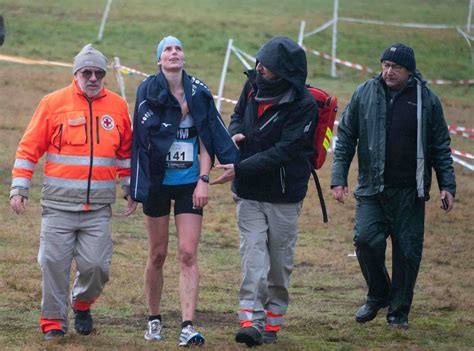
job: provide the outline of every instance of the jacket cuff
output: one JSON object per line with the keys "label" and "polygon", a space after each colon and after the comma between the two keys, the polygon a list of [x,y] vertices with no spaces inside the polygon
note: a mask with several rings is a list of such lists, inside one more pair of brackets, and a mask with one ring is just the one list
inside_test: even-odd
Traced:
{"label": "jacket cuff", "polygon": [[28,198],[29,194],[29,189],[27,188],[19,187],[15,187],[11,189],[9,198],[11,199],[14,196],[19,195],[25,198]]}
{"label": "jacket cuff", "polygon": [[130,196],[131,192],[130,190],[130,186],[128,185],[122,185],[122,194],[124,199],[127,200],[127,197]]}
{"label": "jacket cuff", "polygon": [[239,176],[241,172],[240,168],[239,163],[235,163],[234,166],[234,170],[235,176],[234,176],[235,178],[239,177]]}
{"label": "jacket cuff", "polygon": [[331,184],[330,188],[332,189],[339,186],[348,186],[348,184]]}

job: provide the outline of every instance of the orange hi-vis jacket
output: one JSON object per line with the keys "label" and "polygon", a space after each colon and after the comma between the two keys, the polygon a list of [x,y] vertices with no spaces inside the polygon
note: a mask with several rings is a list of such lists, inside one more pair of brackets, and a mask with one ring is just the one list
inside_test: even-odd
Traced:
{"label": "orange hi-vis jacket", "polygon": [[122,186],[130,186],[130,155],[132,135],[129,115],[126,103],[120,96],[104,88],[97,97],[89,100],[74,80],[71,85],[45,96],[38,106],[19,144],[12,174],[12,194],[18,194],[27,197],[34,170],[40,158],[46,153],[42,194],[42,199],[70,203],[84,204],[84,210],[89,210],[89,204],[106,204],[115,202],[116,192],[116,176],[120,176]]}

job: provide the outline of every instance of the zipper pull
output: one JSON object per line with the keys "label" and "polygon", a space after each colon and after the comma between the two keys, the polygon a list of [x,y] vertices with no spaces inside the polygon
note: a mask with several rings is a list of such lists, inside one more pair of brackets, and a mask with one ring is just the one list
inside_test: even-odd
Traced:
{"label": "zipper pull", "polygon": [[96,116],[96,134],[97,144],[100,144],[99,131],[99,118],[100,117]]}

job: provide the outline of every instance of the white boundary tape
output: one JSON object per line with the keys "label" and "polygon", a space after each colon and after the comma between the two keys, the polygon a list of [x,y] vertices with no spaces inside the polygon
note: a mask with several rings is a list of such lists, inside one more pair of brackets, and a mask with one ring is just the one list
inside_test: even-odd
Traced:
{"label": "white boundary tape", "polygon": [[466,158],[474,160],[474,154],[464,152],[456,150],[452,148],[451,147],[451,151],[453,155],[461,156]]}
{"label": "white boundary tape", "polygon": [[[3,61],[17,63],[32,65],[36,64],[39,65],[49,65],[65,67],[73,67],[73,65],[71,64],[54,61],[41,60],[37,60],[20,57],[9,56],[0,54],[0,61]],[[117,65],[119,66],[111,67],[121,71],[121,73],[132,75],[140,75],[146,77],[150,75],[135,69],[121,65]],[[222,101],[234,104],[238,104],[236,100],[225,98],[221,98]],[[214,99],[217,99],[217,96],[213,95]]]}
{"label": "white boundary tape", "polygon": [[43,60],[38,60],[15,56],[1,55],[0,53],[0,61],[4,61],[16,63],[26,64],[31,65],[35,64],[42,65],[50,65],[66,67],[73,67],[73,65],[72,64],[53,61]]}
{"label": "white boundary tape", "polygon": [[[66,67],[71,67],[74,65],[55,61],[39,60],[28,59],[20,57],[16,57],[4,55],[0,55],[0,60],[11,62],[26,64],[52,65]],[[474,128],[467,128],[453,125],[449,125],[450,132],[454,132],[454,134],[461,135],[467,137],[472,138],[472,135],[463,132],[469,132],[474,133]],[[118,69],[123,73],[134,75],[133,74],[141,75],[147,78],[149,75],[145,73],[140,71],[120,64],[112,68]],[[454,161],[458,163],[471,170],[474,170],[474,165],[468,163],[452,155]],[[452,154],[461,156],[465,157],[469,159],[474,159],[474,155],[469,153],[462,152],[454,149],[452,149]],[[221,97],[222,101],[234,104],[238,104],[236,100]],[[213,95],[214,99],[218,99],[218,96]],[[336,127],[339,123],[339,121],[335,121]]]}
{"label": "white boundary tape", "polygon": [[464,138],[473,139],[474,139],[474,134],[471,134],[463,132],[458,131],[450,130],[450,134],[452,134],[464,137]]}
{"label": "white boundary tape", "polygon": [[455,156],[452,156],[454,162],[455,162],[467,168],[472,171],[474,171],[474,165],[464,161],[460,159]]}
{"label": "white boundary tape", "polygon": [[[427,84],[442,85],[474,85],[474,79],[460,80],[445,80],[437,79],[435,80],[426,80]],[[339,64],[365,72],[374,73],[374,70],[369,67],[359,64],[337,58],[335,58],[334,61]],[[301,46],[304,50],[328,60],[333,61],[333,57],[326,53],[317,50],[309,49],[304,46]]]}
{"label": "white boundary tape", "polygon": [[[25,64],[52,65],[66,67],[73,67],[72,64],[54,61],[29,59],[22,57],[18,57],[0,54],[0,61],[4,61]],[[470,85],[474,84],[474,78],[469,80],[455,80],[451,81],[447,80],[429,80],[426,82],[430,82],[434,84],[459,84]],[[373,70],[365,66],[336,58],[335,61],[340,64],[363,71],[373,73]],[[149,75],[138,70],[125,66],[121,65],[116,69],[120,69],[123,73],[132,74],[136,74],[148,77]],[[332,60],[331,56],[316,50],[307,49],[303,45],[303,49],[323,58],[330,60]],[[232,99],[222,98],[223,101],[235,104],[238,102]],[[245,53],[241,50],[236,48],[240,54]],[[215,95],[214,98],[218,99]],[[252,58],[249,54],[249,58]]]}
{"label": "white boundary tape", "polygon": [[467,128],[459,126],[452,125],[448,125],[448,127],[450,134],[452,134],[464,137],[464,138],[473,139],[474,139],[474,128]]}
{"label": "white boundary tape", "polygon": [[474,84],[474,79],[460,80],[442,80],[438,79],[436,80],[429,80],[425,81],[429,84],[442,85],[470,85]]}
{"label": "white boundary tape", "polygon": [[120,65],[115,67],[115,68],[120,70],[123,73],[131,75],[140,75],[145,77],[149,77],[150,75],[140,71],[120,64]]}
{"label": "white boundary tape", "polygon": [[[374,72],[371,68],[345,60],[340,59],[338,58],[334,58],[334,61],[339,64],[362,71],[366,71],[367,72],[372,73]],[[331,61],[333,61],[333,57],[330,55],[317,50],[309,49],[304,46],[302,46],[303,49],[317,56],[319,56]]]}
{"label": "white boundary tape", "polygon": [[[118,69],[123,73],[132,75],[136,74],[137,75],[141,75],[145,77],[149,77],[151,75],[142,72],[140,71],[126,66],[121,65],[116,67],[116,69]],[[222,101],[234,104],[234,105],[237,104],[237,101],[235,100],[222,97],[221,99]],[[214,94],[214,99],[216,99],[219,97],[215,95]]]}
{"label": "white boundary tape", "polygon": [[[225,98],[222,97],[221,100],[225,102],[231,103],[235,105],[236,105],[238,101],[236,100]],[[219,97],[215,95],[214,96],[213,94],[213,98],[216,99]]]}
{"label": "white boundary tape", "polygon": [[463,132],[470,133],[474,133],[474,128],[468,128],[460,126],[453,125],[449,125],[448,127],[450,131],[453,130]]}
{"label": "white boundary tape", "polygon": [[[451,148],[451,153],[454,161],[471,170],[474,170],[474,165],[472,165],[454,156],[455,155],[464,157],[470,159],[474,160],[474,154],[464,152]],[[334,152],[337,140],[337,134],[336,134],[332,137],[331,142],[331,147],[327,150],[329,154],[330,153]],[[337,119],[335,122],[335,126],[336,126],[340,123]],[[470,129],[462,127],[457,127],[453,126],[456,128],[460,128],[470,130],[472,129]]]}
{"label": "white boundary tape", "polygon": [[340,21],[369,24],[394,26],[410,28],[427,29],[451,29],[456,28],[456,25],[436,24],[429,24],[413,23],[391,22],[376,20],[369,20],[347,17],[339,17]]}
{"label": "white boundary tape", "polygon": [[[439,24],[409,23],[364,19],[358,18],[339,16],[339,0],[333,0],[333,18],[312,31],[307,33],[303,32],[306,25],[305,21],[301,21],[299,34],[298,35],[298,44],[302,47],[304,38],[318,33],[328,28],[332,25],[332,51],[330,56],[331,58],[331,77],[336,78],[336,72],[336,63],[337,35],[337,24],[339,21],[365,24],[382,25],[386,25],[409,28],[424,29],[454,29],[465,38],[466,41],[470,48],[472,47],[471,42],[474,38],[469,34],[471,29],[471,21],[472,9],[474,0],[470,0],[469,3],[468,18],[466,27],[467,33],[462,30],[459,25]],[[474,54],[471,49],[471,59],[474,64]],[[445,82],[441,84],[460,84],[452,82],[447,83]],[[356,68],[353,65],[348,67]]]}
{"label": "white boundary tape", "polygon": [[[0,61],[4,61],[25,64],[29,64],[50,65],[66,67],[73,67],[72,64],[54,61],[29,59],[23,57],[4,55],[0,55]],[[427,83],[438,85],[474,85],[474,79],[470,79],[466,80],[427,80]],[[335,58],[335,62],[351,68],[371,73],[375,72],[371,68],[345,60]],[[302,46],[305,51],[308,51],[316,55],[332,61],[332,56],[317,50],[313,50]],[[127,74],[138,74],[146,77],[150,76],[148,74],[141,72],[132,68],[121,65],[118,69],[125,69]],[[227,99],[221,99],[228,102],[236,104],[235,100]],[[235,48],[242,56],[244,53],[241,49]],[[254,59],[252,56],[245,53],[248,59]]]}

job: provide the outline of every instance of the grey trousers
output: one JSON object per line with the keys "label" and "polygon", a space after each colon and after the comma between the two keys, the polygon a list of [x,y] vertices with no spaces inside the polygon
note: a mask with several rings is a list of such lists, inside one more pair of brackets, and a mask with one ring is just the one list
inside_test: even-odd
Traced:
{"label": "grey trousers", "polygon": [[112,245],[110,221],[111,215],[110,205],[98,210],[73,212],[43,207],[42,220],[38,261],[42,271],[42,289],[41,322],[43,332],[50,319],[61,325],[61,329],[66,332],[68,327],[68,308],[70,273],[72,260],[75,260],[77,270],[71,294],[71,302],[74,308],[76,303],[89,306],[100,294],[109,278],[109,270],[112,254]]}
{"label": "grey trousers", "polygon": [[283,316],[287,310],[289,301],[288,284],[294,265],[293,261],[297,235],[297,222],[300,214],[302,203],[281,203],[277,204],[243,199],[233,195],[237,205],[237,216],[240,233],[241,274],[242,278],[239,295],[240,305],[239,316],[242,326],[254,326],[261,331],[269,325],[274,326],[278,331],[283,322]]}

